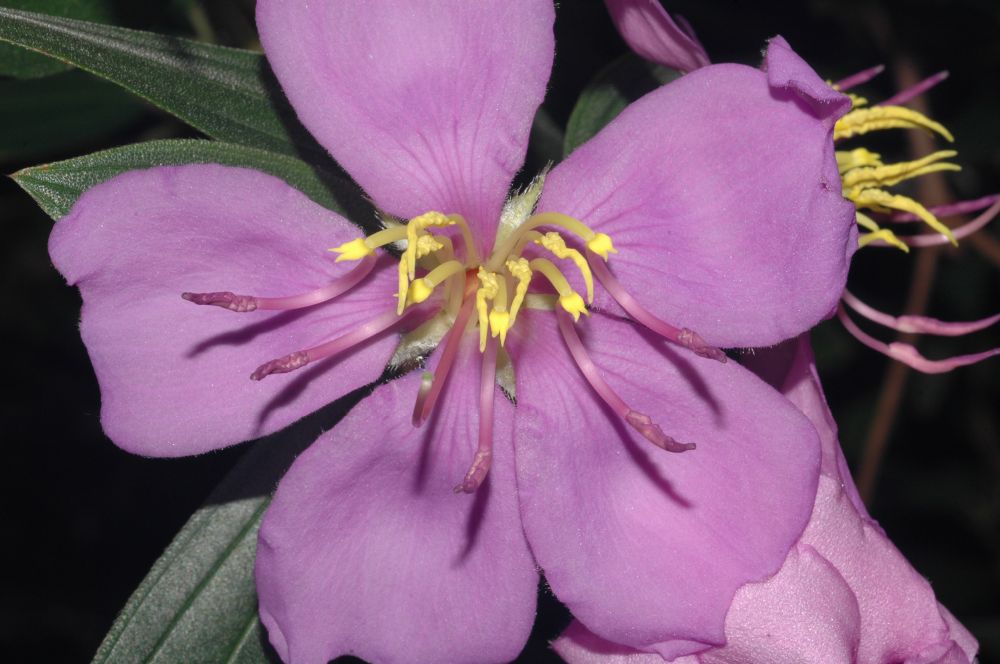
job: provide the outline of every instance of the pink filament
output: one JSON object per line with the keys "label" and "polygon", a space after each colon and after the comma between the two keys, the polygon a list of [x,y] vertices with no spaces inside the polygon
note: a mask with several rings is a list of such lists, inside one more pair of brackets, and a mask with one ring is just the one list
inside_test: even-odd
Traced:
{"label": "pink filament", "polygon": [[409,312],[404,312],[403,316],[397,315],[395,311],[391,310],[355,328],[346,334],[330,341],[306,350],[294,352],[283,357],[266,362],[257,368],[251,375],[252,380],[258,381],[273,373],[286,373],[300,368],[309,363],[339,354],[355,346],[380,333],[406,317]]}
{"label": "pink filament", "polygon": [[876,351],[900,362],[922,373],[935,374],[948,372],[956,368],[976,363],[1000,354],[1000,347],[978,353],[958,356],[940,360],[931,360],[921,355],[917,349],[910,344],[900,342],[884,343],[863,332],[849,317],[844,306],[840,305],[838,309],[838,318],[850,334],[863,344]]}
{"label": "pink filament", "polygon": [[862,316],[872,321],[900,332],[909,333],[925,333],[940,336],[960,336],[973,333],[991,326],[1000,320],[1000,313],[980,320],[963,322],[950,322],[923,316],[913,316],[907,315],[896,317],[877,310],[863,302],[849,291],[845,290],[841,298],[849,307]]}
{"label": "pink filament", "polygon": [[356,286],[370,273],[375,263],[375,256],[366,256],[351,271],[327,285],[312,291],[293,296],[269,298],[246,295],[238,295],[228,291],[204,293],[182,293],[182,298],[199,305],[214,305],[239,313],[257,310],[294,310],[322,303],[340,295]]}
{"label": "pink filament", "polygon": [[421,389],[416,402],[412,418],[413,425],[418,427],[422,425],[429,416],[442,390],[458,352],[461,338],[465,330],[474,307],[475,299],[469,295],[475,292],[475,275],[471,275],[467,278],[466,291],[463,304],[449,333],[438,365],[429,388]]}
{"label": "pink filament", "polygon": [[721,350],[709,345],[695,332],[686,328],[677,328],[659,319],[642,306],[637,300],[628,293],[607,267],[603,260],[588,251],[588,261],[592,270],[607,291],[631,317],[649,329],[670,341],[688,349],[701,357],[725,363],[727,358]]}
{"label": "pink filament", "polygon": [[901,105],[906,103],[934,87],[948,78],[949,72],[945,71],[941,71],[901,91],[889,98],[875,105],[880,106]]}
{"label": "pink filament", "polygon": [[[946,217],[978,211],[991,206],[1000,201],[1000,195],[995,194],[976,199],[963,201],[944,205],[935,206],[927,208],[931,213],[938,217]],[[911,213],[905,212],[895,212],[887,216],[888,220],[894,222],[922,222],[921,218]]]}
{"label": "pink filament", "polygon": [[[1000,198],[991,207],[969,222],[952,230],[956,240],[960,240],[965,238],[981,229],[991,222],[1000,212]],[[927,233],[916,235],[898,237],[906,245],[920,248],[948,244],[952,243],[945,235],[935,233]],[[882,240],[877,240],[871,243],[872,246],[890,246]]]}
{"label": "pink filament", "polygon": [[840,92],[845,92],[858,85],[865,83],[874,78],[884,71],[885,66],[880,64],[847,77],[833,84]]}
{"label": "pink filament", "polygon": [[482,358],[479,416],[479,436],[477,449],[473,461],[462,482],[454,488],[455,493],[473,493],[481,486],[489,471],[492,460],[493,430],[493,421],[497,349],[498,345],[495,339],[489,339]]}
{"label": "pink filament", "polygon": [[695,444],[679,442],[664,433],[661,428],[646,415],[633,410],[606,382],[591,359],[577,334],[569,314],[563,311],[556,311],[557,321],[565,343],[578,367],[590,386],[613,411],[625,420],[648,440],[658,447],[671,452],[681,452],[695,448]]}

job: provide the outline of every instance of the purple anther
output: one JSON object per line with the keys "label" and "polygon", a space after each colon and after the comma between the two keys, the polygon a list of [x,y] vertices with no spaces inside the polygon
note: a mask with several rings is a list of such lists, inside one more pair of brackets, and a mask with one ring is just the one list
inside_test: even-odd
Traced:
{"label": "purple anther", "polygon": [[257,297],[246,295],[238,295],[227,291],[223,292],[195,293],[185,292],[180,295],[183,299],[198,305],[212,305],[221,307],[239,313],[254,311],[258,308]]}
{"label": "purple anther", "polygon": [[884,71],[885,66],[881,64],[861,71],[836,82],[834,85],[839,91],[844,92],[858,85],[865,83],[874,78]]}
{"label": "purple anther", "polygon": [[678,453],[693,449],[697,446],[693,443],[681,443],[664,433],[659,425],[653,422],[650,417],[631,409],[625,416],[627,422],[648,440],[658,447],[667,451]]}
{"label": "purple anther", "polygon": [[286,373],[298,369],[307,364],[310,360],[308,353],[301,351],[297,351],[283,357],[265,363],[256,369],[251,375],[252,380],[259,381],[270,374],[277,373]]}
{"label": "purple anther", "polygon": [[947,71],[941,71],[921,81],[914,85],[899,92],[895,95],[875,105],[878,106],[884,106],[901,105],[906,103],[929,90],[948,78],[949,74]]}
{"label": "purple anther", "polygon": [[455,493],[473,493],[480,487],[487,476],[492,462],[492,451],[489,449],[477,451],[472,464],[462,482],[453,489]]}
{"label": "purple anther", "polygon": [[695,332],[687,328],[682,328],[678,335],[678,341],[683,347],[687,348],[700,357],[708,359],[712,359],[724,363],[727,361],[727,357],[723,351],[718,348],[709,345]]}

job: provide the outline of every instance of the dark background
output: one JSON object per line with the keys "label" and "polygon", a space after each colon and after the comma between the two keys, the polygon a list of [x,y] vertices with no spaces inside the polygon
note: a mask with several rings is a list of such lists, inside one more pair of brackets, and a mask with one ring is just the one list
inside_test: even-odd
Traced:
{"label": "dark background", "polygon": [[[238,448],[191,459],[149,460],[128,455],[112,445],[100,431],[98,387],[76,328],[80,298],[52,268],[45,248],[51,222],[11,180],[0,181],[0,307],[0,354],[7,394],[0,402],[3,448],[0,651],[3,661],[88,662],[121,606],[178,529],[243,452]],[[930,579],[938,596],[981,640],[983,663],[1000,662],[1000,426],[997,409],[999,359],[936,377],[891,370],[889,361],[857,344],[836,322],[826,322],[814,333],[820,369],[852,469],[881,458],[871,484],[870,510],[917,569]],[[689,18],[714,60],[757,64],[764,39],[780,32],[821,74],[833,80],[881,61],[890,69],[862,91],[874,101],[893,94],[895,74],[949,69],[952,77],[928,96],[933,115],[953,131],[963,171],[946,179],[955,198],[971,198],[1000,191],[1000,5],[993,0],[850,2],[672,2],[667,7]],[[0,165],[6,174],[26,166],[142,140],[195,135],[177,121],[76,71],[29,81],[0,80]],[[1000,228],[996,223],[976,240],[928,259],[887,250],[862,252],[851,271],[851,289],[887,311],[903,312],[915,273],[934,278],[925,310],[944,319],[976,319],[1000,310]],[[626,50],[597,1],[563,0],[559,8],[556,64],[546,108],[562,124],[580,91],[599,69]],[[101,20],[250,48],[255,42],[250,0],[167,1],[155,2],[120,2]],[[997,328],[962,339],[923,339],[918,346],[932,358],[1000,346]],[[543,599],[541,620],[529,651],[534,662],[567,619],[552,598]],[[31,8],[31,1],[2,0],[0,5]],[[882,146],[889,151],[906,149],[899,138]],[[891,407],[894,394],[901,398],[898,413]],[[884,442],[884,456],[871,452]]]}

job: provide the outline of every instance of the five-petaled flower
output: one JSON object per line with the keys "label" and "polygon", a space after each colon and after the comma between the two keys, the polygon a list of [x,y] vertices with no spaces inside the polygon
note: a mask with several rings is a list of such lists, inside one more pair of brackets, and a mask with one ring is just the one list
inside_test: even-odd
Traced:
{"label": "five-petaled flower", "polygon": [[[81,329],[102,388],[102,422],[110,438],[129,451],[156,457],[195,454],[268,434],[381,375],[391,357],[429,355],[428,368],[383,384],[300,457],[281,482],[261,527],[256,570],[261,616],[274,646],[286,662],[321,662],[345,652],[375,661],[499,661],[516,657],[533,623],[539,567],[555,593],[590,630],[615,641],[675,656],[723,643],[725,614],[738,587],[776,572],[808,520],[818,478],[819,442],[813,425],[775,391],[716,348],[772,344],[806,330],[835,307],[857,239],[852,206],[842,198],[830,137],[836,119],[850,107],[779,39],[772,42],[763,71],[736,65],[708,66],[638,101],[524,195],[507,200],[553,60],[551,0],[422,3],[260,0],[256,17],[269,62],[303,123],[386,214],[408,222],[359,239],[350,224],[270,175],[215,165],[168,167],[127,173],[88,191],[52,233],[53,262],[84,295]],[[375,250],[389,244],[403,250],[400,256]]]}

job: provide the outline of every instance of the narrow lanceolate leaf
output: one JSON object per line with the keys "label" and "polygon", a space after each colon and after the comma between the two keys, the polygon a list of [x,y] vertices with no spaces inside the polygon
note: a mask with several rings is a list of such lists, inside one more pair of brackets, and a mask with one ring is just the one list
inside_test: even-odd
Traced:
{"label": "narrow lanceolate leaf", "polygon": [[225,141],[292,155],[309,154],[327,160],[326,154],[299,124],[261,55],[253,52],[216,46],[163,35],[0,7],[0,40],[40,52],[114,82],[170,113],[211,137]]}
{"label": "narrow lanceolate leaf", "polygon": [[111,149],[72,159],[26,168],[14,174],[13,179],[36,200],[42,209],[56,220],[65,215],[84,191],[125,171],[156,166],[192,163],[215,163],[252,168],[280,177],[322,205],[335,211],[363,226],[375,220],[375,215],[357,187],[349,181],[290,156],[223,142],[187,139],[150,141]]}
{"label": "narrow lanceolate leaf", "polygon": [[92,664],[281,664],[271,649],[258,618],[253,572],[257,534],[272,491],[295,457],[323,431],[333,426],[366,391],[365,387],[255,445],[184,526],[125,605],[94,658]]}
{"label": "narrow lanceolate leaf", "polygon": [[588,140],[614,119],[628,104],[654,89],[679,77],[681,73],[646,61],[634,54],[629,53],[614,61],[598,73],[582,92],[573,109],[566,128],[563,156],[567,156],[577,147]]}
{"label": "narrow lanceolate leaf", "polygon": [[[111,22],[114,16],[113,0],[0,0],[0,6],[18,9],[27,9],[48,14],[92,21]],[[21,48],[0,43],[0,75],[21,78],[39,78],[67,70],[66,64]]]}

